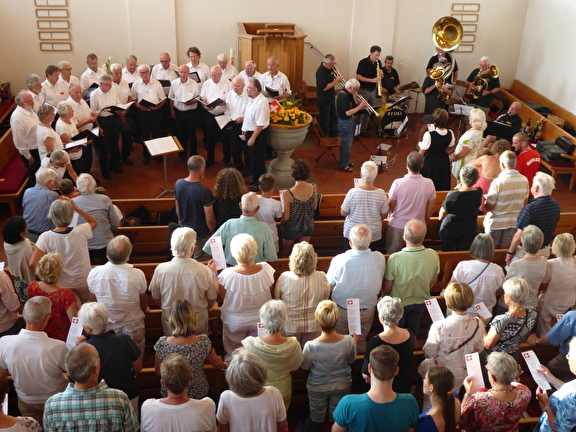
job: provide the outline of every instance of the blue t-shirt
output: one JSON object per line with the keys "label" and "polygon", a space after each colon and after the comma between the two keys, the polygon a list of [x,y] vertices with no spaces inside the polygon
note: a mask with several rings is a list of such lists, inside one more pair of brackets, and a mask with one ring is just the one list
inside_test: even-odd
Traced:
{"label": "blue t-shirt", "polygon": [[334,412],[334,419],[337,424],[342,427],[347,427],[350,432],[358,431],[367,432],[377,431],[396,432],[403,432],[410,428],[414,428],[417,426],[419,415],[418,405],[414,397],[410,394],[397,394],[395,400],[387,403],[377,403],[372,401],[366,393],[358,395],[347,395],[340,401]]}
{"label": "blue t-shirt", "polygon": [[204,208],[212,206],[215,200],[210,189],[198,182],[189,182],[184,179],[180,179],[176,181],[174,189],[174,195],[179,207],[180,221],[180,226],[192,228],[196,231],[198,238],[203,238],[211,234],[206,221]]}

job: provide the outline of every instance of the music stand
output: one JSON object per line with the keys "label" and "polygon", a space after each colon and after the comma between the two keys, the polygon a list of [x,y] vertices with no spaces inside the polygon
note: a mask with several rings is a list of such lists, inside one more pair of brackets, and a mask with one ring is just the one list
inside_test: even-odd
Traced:
{"label": "music stand", "polygon": [[473,108],[473,106],[468,105],[464,103],[462,104],[454,104],[453,107],[454,110],[453,113],[458,116],[458,128],[456,140],[459,140],[461,132],[462,126],[466,127],[465,122],[465,118],[469,117],[470,113]]}
{"label": "music stand", "polygon": [[171,136],[167,136],[150,140],[144,141],[144,143],[149,152],[152,157],[163,156],[165,187],[159,185],[159,188],[163,191],[155,198],[160,198],[169,193],[174,193],[173,190],[168,189],[167,178],[167,162],[166,155],[183,151],[183,148],[176,137]]}
{"label": "music stand", "polygon": [[511,142],[514,134],[512,130],[512,126],[507,124],[495,122],[487,122],[487,126],[484,132],[484,136],[492,135],[500,138],[505,139],[510,142]]}

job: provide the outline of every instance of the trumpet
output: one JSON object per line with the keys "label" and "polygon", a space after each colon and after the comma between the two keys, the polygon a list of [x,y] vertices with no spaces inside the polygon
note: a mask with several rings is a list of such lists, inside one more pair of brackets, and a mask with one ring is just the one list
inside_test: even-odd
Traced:
{"label": "trumpet", "polygon": [[488,88],[490,78],[497,78],[499,75],[499,68],[495,65],[491,65],[489,69],[482,71],[475,77],[473,82],[474,88],[472,95],[475,100],[481,97],[484,90]]}
{"label": "trumpet", "polygon": [[[339,72],[334,66],[332,69],[335,77],[339,77],[341,78],[339,81],[341,85],[345,88],[346,82],[347,81],[342,78],[342,76]],[[369,113],[374,115],[377,117],[381,116],[380,115],[368,102],[366,108],[366,109]],[[356,93],[356,95],[357,99],[361,102],[365,100],[359,93]]]}

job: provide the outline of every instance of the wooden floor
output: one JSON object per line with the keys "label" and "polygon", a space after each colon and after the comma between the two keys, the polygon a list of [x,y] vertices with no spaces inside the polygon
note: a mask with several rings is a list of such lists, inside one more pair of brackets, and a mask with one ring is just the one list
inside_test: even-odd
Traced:
{"label": "wooden floor", "polygon": [[[380,138],[373,128],[371,138],[361,138],[353,143],[351,154],[351,161],[354,165],[354,173],[349,173],[338,170],[336,162],[330,155],[326,155],[316,162],[316,158],[324,151],[319,145],[315,135],[310,132],[301,147],[294,151],[292,157],[296,159],[301,158],[308,160],[313,170],[313,177],[320,193],[346,193],[353,185],[353,177],[360,177],[360,166],[369,156],[378,153],[376,146],[383,142],[393,145],[389,152],[389,166],[376,178],[375,185],[388,191],[394,179],[403,176],[406,172],[405,163],[407,154],[416,148],[422,122],[421,115],[409,114],[409,120],[407,136],[398,140]],[[100,185],[106,188],[111,198],[145,198],[156,197],[161,191],[160,186],[165,186],[164,173],[164,164],[160,161],[153,160],[147,165],[143,164],[142,146],[135,143],[131,158],[135,162],[135,166],[124,166],[125,173],[121,174],[112,173],[113,177],[110,181],[102,178],[98,165],[98,157],[94,158],[92,173],[95,178],[99,179]],[[576,192],[568,190],[568,179],[561,178],[553,195],[561,204],[562,212],[576,211]],[[176,180],[187,175],[186,163],[175,163],[177,155],[168,155],[167,160],[167,186],[172,189]],[[217,144],[215,165],[207,169],[203,182],[213,189],[214,179],[218,171],[224,168],[220,144]],[[0,222],[2,223],[10,216],[7,205],[0,204]],[[206,156],[202,143],[200,130],[199,133],[199,151],[201,155]],[[1,241],[0,246],[0,262],[6,259]],[[456,134],[456,122],[451,120],[453,128]]]}

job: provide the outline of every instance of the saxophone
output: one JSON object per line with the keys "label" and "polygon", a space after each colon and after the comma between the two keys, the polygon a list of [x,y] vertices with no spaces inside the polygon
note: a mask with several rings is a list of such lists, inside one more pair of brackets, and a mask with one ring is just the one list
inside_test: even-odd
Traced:
{"label": "saxophone", "polygon": [[382,80],[380,76],[380,72],[381,72],[379,60],[376,60],[376,69],[377,77],[379,78],[377,82],[377,97],[382,97]]}

